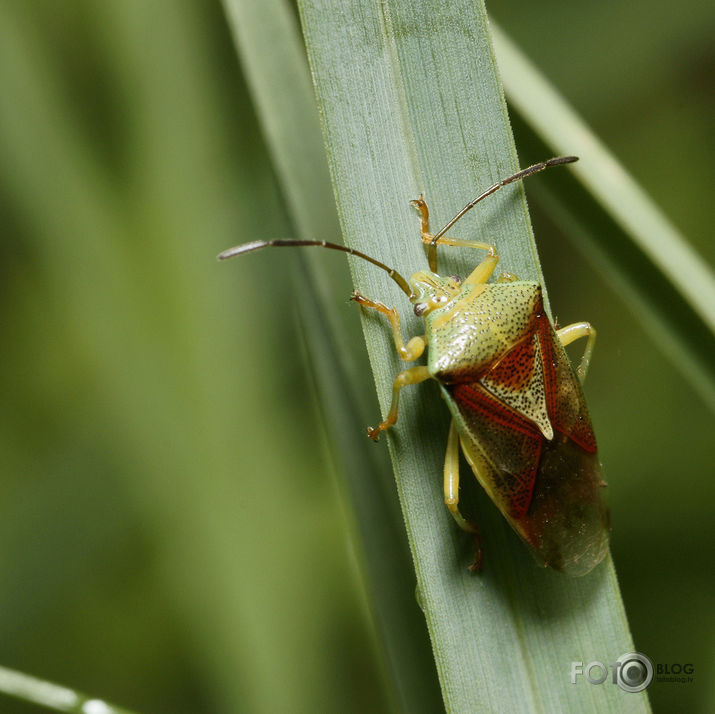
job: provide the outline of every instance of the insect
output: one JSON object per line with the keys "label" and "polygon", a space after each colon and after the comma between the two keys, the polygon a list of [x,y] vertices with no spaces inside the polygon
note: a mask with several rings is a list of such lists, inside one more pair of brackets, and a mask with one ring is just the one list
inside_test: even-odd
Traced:
{"label": "insect", "polygon": [[[445,235],[466,212],[500,188],[550,167],[577,161],[571,156],[554,158],[529,167],[495,183],[472,200],[435,234],[429,231],[429,210],[422,196],[411,202],[419,213],[422,241],[427,247],[429,270],[415,272],[409,280],[379,261],[357,250],[323,241],[301,240],[254,241],[231,248],[218,256],[221,260],[267,247],[316,246],[345,252],[385,270],[412,302],[415,314],[424,319],[425,333],[404,342],[398,312],[355,291],[351,299],[388,317],[399,357],[407,363],[419,359],[429,345],[427,364],[405,368],[395,379],[389,413],[379,425],[366,430],[373,440],[397,422],[400,390],[432,378],[437,380],[452,417],[444,462],[444,502],[460,528],[473,535],[477,547],[472,571],[482,566],[479,527],[463,516],[459,507],[459,446],[480,484],[541,564],[575,577],[588,573],[606,556],[609,539],[609,513],[596,444],[581,385],[587,373],[597,333],[586,321],[555,329],[544,310],[541,285],[504,272],[489,284],[499,259],[495,246],[484,242],[452,238]],[[485,250],[486,255],[465,280],[457,276],[443,277],[437,273],[437,249],[439,245]],[[575,373],[563,348],[579,338],[587,338],[585,350]]]}

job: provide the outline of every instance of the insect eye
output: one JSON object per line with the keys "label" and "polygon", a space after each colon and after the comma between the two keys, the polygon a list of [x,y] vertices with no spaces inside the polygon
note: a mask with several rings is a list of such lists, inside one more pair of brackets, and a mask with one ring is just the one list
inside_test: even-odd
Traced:
{"label": "insect eye", "polygon": [[414,312],[417,317],[421,316],[427,311],[428,307],[429,306],[425,303],[416,303],[414,307]]}
{"label": "insect eye", "polygon": [[457,285],[461,284],[463,280],[461,276],[455,274],[450,276],[451,280],[453,280]]}

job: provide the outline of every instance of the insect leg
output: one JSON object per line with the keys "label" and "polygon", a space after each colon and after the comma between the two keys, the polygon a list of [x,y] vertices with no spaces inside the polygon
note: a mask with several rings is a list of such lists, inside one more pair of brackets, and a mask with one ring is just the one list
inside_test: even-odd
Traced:
{"label": "insect leg", "polygon": [[[463,284],[479,285],[486,283],[494,271],[499,261],[499,257],[494,246],[486,243],[448,239],[450,245],[454,245],[484,249],[487,250],[487,254],[483,259],[466,279]],[[448,237],[444,236],[437,241],[441,242]]]}
{"label": "insect leg", "polygon": [[586,348],[576,371],[579,381],[583,384],[587,373],[595,343],[597,331],[587,322],[581,322],[568,325],[556,331],[561,343],[565,346],[576,340],[584,337],[588,337]]}
{"label": "insect leg", "polygon": [[464,518],[459,509],[459,436],[454,419],[452,419],[450,425],[444,464],[444,498],[446,506],[461,529],[473,535],[475,543],[475,558],[469,569],[475,571],[481,568],[481,552],[480,531],[476,525]]}
{"label": "insect leg", "polygon": [[429,210],[422,193],[418,198],[410,202],[420,214],[421,232],[422,242],[429,246],[428,257],[430,271],[437,272],[436,245],[445,245],[478,249],[487,251],[487,255],[468,278],[466,282],[474,284],[480,284],[486,282],[496,267],[499,257],[494,246],[484,242],[455,239],[445,235],[435,236],[429,232]]}
{"label": "insect leg", "polygon": [[428,252],[429,267],[432,272],[437,272],[437,267],[436,246],[431,245],[433,237],[429,230],[429,210],[422,193],[417,198],[409,202],[420,214],[420,221],[422,242],[431,246]]}
{"label": "insect leg", "polygon": [[352,292],[351,299],[361,305],[367,307],[377,310],[387,316],[391,324],[396,349],[401,359],[405,361],[413,361],[419,358],[424,352],[426,341],[424,336],[416,336],[411,338],[405,346],[401,332],[399,315],[395,308],[389,308],[381,302],[371,300],[365,297],[356,291]]}
{"label": "insect leg", "polygon": [[444,496],[445,504],[461,529],[471,533],[479,532],[476,526],[463,517],[459,509],[459,438],[457,428],[454,419],[451,419],[444,465]]}
{"label": "insect leg", "polygon": [[403,371],[398,374],[394,382],[391,406],[386,419],[376,427],[368,427],[367,433],[370,438],[376,442],[379,438],[379,434],[392,426],[396,423],[398,416],[398,411],[399,393],[402,388],[408,385],[417,384],[432,377],[427,366],[414,366]]}
{"label": "insect leg", "polygon": [[494,245],[478,241],[471,241],[451,238],[448,236],[441,236],[436,241],[428,243],[430,246],[435,245],[445,245],[478,249],[487,251],[487,254],[463,283],[467,284],[485,284],[494,271],[499,261],[499,256]]}
{"label": "insect leg", "polygon": [[513,282],[519,280],[517,276],[511,273],[507,272],[502,272],[499,276],[496,282],[498,283]]}
{"label": "insect leg", "polygon": [[[422,194],[420,194],[415,200],[410,201],[410,205],[414,207],[420,214],[421,230],[422,237],[424,242],[428,242],[431,240],[432,236],[429,231],[429,210]],[[430,237],[427,240],[426,237]]]}

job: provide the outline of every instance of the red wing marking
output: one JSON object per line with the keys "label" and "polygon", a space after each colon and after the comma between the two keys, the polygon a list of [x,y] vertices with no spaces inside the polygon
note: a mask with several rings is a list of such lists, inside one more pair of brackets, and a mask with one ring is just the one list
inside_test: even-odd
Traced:
{"label": "red wing marking", "polygon": [[548,413],[554,430],[566,436],[587,452],[596,453],[597,446],[584,398],[578,380],[571,367],[555,332],[550,324],[546,315],[542,313],[538,318],[540,343],[543,356],[544,380]]}
{"label": "red wing marking", "polygon": [[537,367],[536,362],[536,349],[533,340],[528,336],[509,350],[507,354],[488,372],[488,379],[494,386],[502,388],[511,392],[519,392],[528,388],[533,380],[534,371]]}
{"label": "red wing marking", "polygon": [[479,443],[489,459],[498,469],[497,481],[492,484],[498,499],[506,505],[511,517],[518,520],[525,515],[531,502],[540,456],[543,436],[533,423],[493,397],[479,383],[454,385],[452,393],[469,432]]}
{"label": "red wing marking", "polygon": [[459,403],[463,403],[478,411],[485,417],[505,427],[519,431],[528,437],[539,438],[539,432],[534,424],[486,393],[482,390],[477,391],[471,384],[460,384],[455,386],[454,393],[455,397]]}

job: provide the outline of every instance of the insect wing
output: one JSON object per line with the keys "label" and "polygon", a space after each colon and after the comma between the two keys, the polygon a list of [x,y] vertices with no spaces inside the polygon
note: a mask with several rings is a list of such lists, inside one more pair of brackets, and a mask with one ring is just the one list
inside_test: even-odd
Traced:
{"label": "insect wing", "polygon": [[[490,384],[489,371],[481,381],[441,386],[458,427],[463,452],[481,484],[512,526],[544,564],[574,576],[586,574],[601,561],[608,550],[609,515],[592,428],[581,389],[558,338],[544,314],[536,318],[534,337],[539,349],[525,351],[522,346],[513,347],[514,359],[522,362],[524,353],[536,354],[539,364],[535,366],[543,373],[543,392],[549,419],[553,429],[553,439],[547,439],[538,425],[484,386]],[[492,368],[508,372],[509,353]],[[514,366],[524,373],[524,364]]]}

